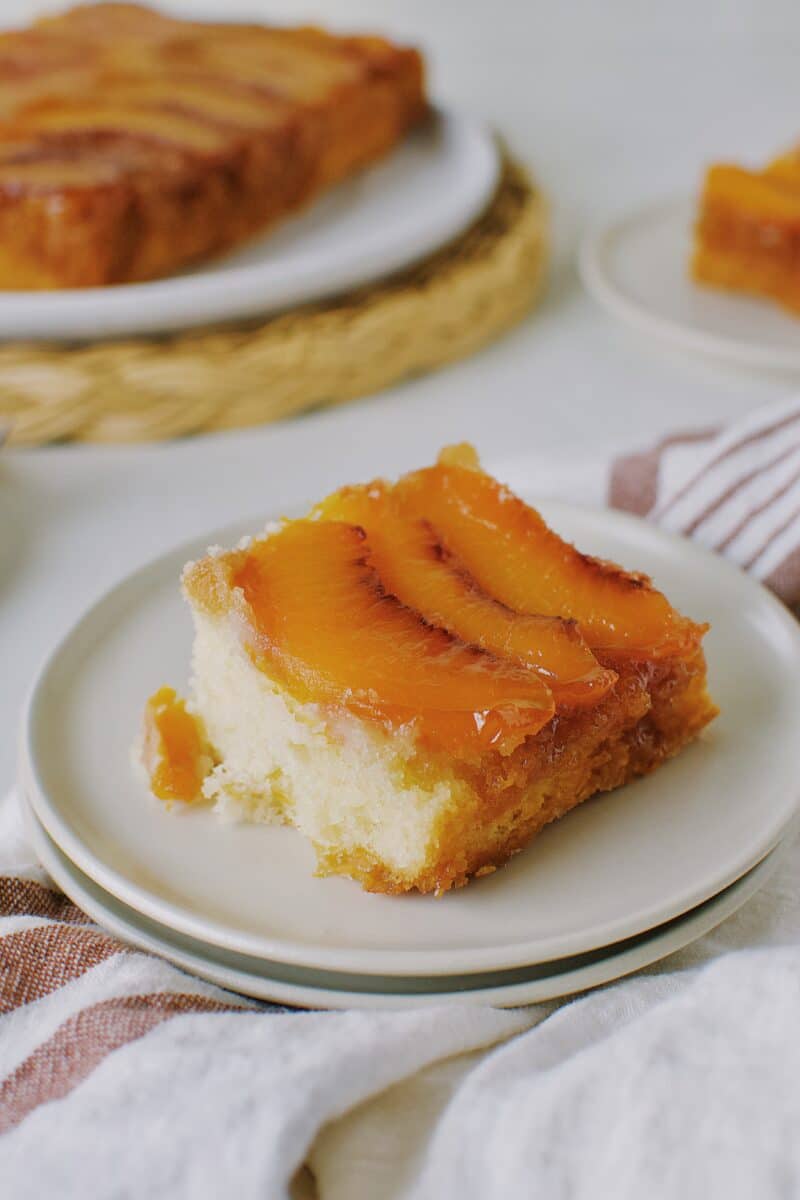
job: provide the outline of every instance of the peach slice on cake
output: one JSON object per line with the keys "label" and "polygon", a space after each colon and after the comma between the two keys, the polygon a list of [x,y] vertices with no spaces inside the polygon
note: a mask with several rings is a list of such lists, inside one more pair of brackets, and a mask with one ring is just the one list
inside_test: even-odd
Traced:
{"label": "peach slice on cake", "polygon": [[505,754],[552,719],[556,706],[545,679],[529,667],[470,645],[426,621],[388,592],[371,562],[365,531],[351,523],[292,521],[266,539],[255,543],[241,560],[218,565],[229,572],[229,584],[237,600],[237,617],[248,651],[299,700],[337,707],[395,729],[413,722],[423,743],[468,755],[494,746]]}
{"label": "peach slice on cake", "polygon": [[312,513],[318,519],[345,521],[363,528],[367,534],[368,556],[384,587],[402,602],[420,613],[428,622],[490,652],[532,667],[546,679],[558,704],[578,704],[597,701],[613,684],[617,675],[599,664],[581,635],[576,622],[557,617],[518,613],[483,590],[459,559],[447,549],[428,520],[412,516],[395,502],[388,484],[378,483],[344,488],[328,497]]}
{"label": "peach slice on cake", "polygon": [[645,575],[625,571],[616,565],[582,553],[549,528],[539,513],[482,470],[446,458],[435,465],[404,476],[392,489],[396,501],[407,514],[427,520],[450,552],[456,556],[483,589],[516,612],[575,619],[590,649],[612,661],[619,657],[691,655],[706,629],[680,615]]}

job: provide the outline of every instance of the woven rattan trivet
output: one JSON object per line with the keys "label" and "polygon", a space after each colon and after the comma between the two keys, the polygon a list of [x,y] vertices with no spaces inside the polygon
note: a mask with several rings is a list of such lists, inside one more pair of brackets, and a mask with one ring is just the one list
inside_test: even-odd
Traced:
{"label": "woven rattan trivet", "polygon": [[519,165],[506,158],[499,188],[485,214],[458,240],[417,266],[336,300],[307,306],[268,319],[176,335],[100,342],[90,346],[21,343],[0,346],[0,426],[9,425],[12,444],[38,444],[63,439],[114,442],[159,440],[197,432],[255,425],[374,392],[406,376],[426,371],[467,355],[506,329],[530,308],[540,289],[547,249],[545,211],[540,195]]}

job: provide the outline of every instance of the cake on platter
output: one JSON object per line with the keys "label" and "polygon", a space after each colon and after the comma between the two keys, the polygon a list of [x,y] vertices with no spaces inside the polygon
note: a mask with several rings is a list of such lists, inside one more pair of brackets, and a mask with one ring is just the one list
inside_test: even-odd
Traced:
{"label": "cake on platter", "polygon": [[153,279],[227,250],[271,226],[333,184],[385,155],[428,112],[421,55],[375,36],[338,36],[313,27],[291,28],[178,20],[137,4],[100,3],[41,20],[28,29],[0,34],[0,288],[10,289],[74,288]]}

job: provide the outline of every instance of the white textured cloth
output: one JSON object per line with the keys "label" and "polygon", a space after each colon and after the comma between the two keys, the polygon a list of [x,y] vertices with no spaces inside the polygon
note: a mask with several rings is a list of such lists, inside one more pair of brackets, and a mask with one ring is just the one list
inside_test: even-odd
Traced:
{"label": "white textured cloth", "polygon": [[[0,1191],[2,1197],[148,1197],[282,1200],[300,1164],[310,1163],[321,1200],[496,1200],[532,1196],[555,1200],[696,1200],[791,1200],[800,1192],[800,842],[789,848],[767,886],[720,929],[652,969],[570,1002],[505,1013],[483,1008],[444,1008],[404,1013],[297,1013],[244,1001],[109,939],[65,899],[50,891],[26,844],[13,796],[0,803]],[[540,491],[602,502],[609,486],[612,502],[653,516],[731,554],[795,603],[793,538],[800,540],[800,403],[792,401],[761,412],[725,434],[683,437],[615,464],[541,465],[534,483]],[[522,482],[510,463],[511,484]]]}

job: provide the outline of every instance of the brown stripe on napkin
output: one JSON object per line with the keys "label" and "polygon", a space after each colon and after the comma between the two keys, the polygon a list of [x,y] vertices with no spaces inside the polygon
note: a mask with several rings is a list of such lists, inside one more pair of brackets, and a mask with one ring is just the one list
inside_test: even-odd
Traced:
{"label": "brown stripe on napkin", "polygon": [[800,507],[794,507],[786,516],[779,526],[773,530],[770,534],[758,548],[757,550],[753,551],[748,559],[743,565],[745,570],[750,569],[770,546],[797,520],[800,515]]}
{"label": "brown stripe on napkin", "polygon": [[[796,441],[785,447],[767,463],[750,469],[746,469],[718,494],[712,496],[707,502],[684,526],[684,533],[689,537],[709,518],[743,490],[748,485],[761,476],[767,475],[797,451],[800,442]],[[723,544],[728,544],[756,516],[767,509],[769,505],[786,493],[798,477],[794,475],[788,482],[778,488],[760,505],[754,505],[740,522],[733,535],[718,544],[717,549],[722,549]],[[703,472],[699,479],[707,473]]]}
{"label": "brown stripe on napkin", "polygon": [[224,1013],[243,1010],[238,1006],[222,1003],[202,996],[182,993],[153,993],[116,998],[98,1003],[77,1013],[65,1021],[48,1040],[38,1046],[0,1086],[0,1133],[8,1131],[43,1103],[62,1098],[80,1083],[113,1051],[142,1037],[166,1020],[179,1015],[195,1013]]}
{"label": "brown stripe on napkin", "polygon": [[76,928],[70,925],[52,924],[7,934],[0,939],[0,1014],[41,998],[83,975],[87,971],[110,957],[127,949],[122,943],[94,929]]}
{"label": "brown stripe on napkin", "polygon": [[[761,502],[753,505],[726,536],[717,542],[715,547],[720,553],[738,537],[752,520],[768,510],[770,506],[785,495],[800,479],[800,469],[791,475],[787,481],[777,487]],[[687,531],[690,535],[707,516],[720,508],[722,504],[735,495],[744,486],[762,474],[769,471],[783,462],[800,447],[800,442],[790,446],[763,468],[755,469],[736,481],[690,525]]]}
{"label": "brown stripe on napkin", "polygon": [[715,428],[696,431],[687,431],[666,437],[649,450],[621,457],[612,464],[609,488],[609,504],[613,507],[642,516],[647,515],[654,507],[657,501],[659,474],[662,461],[666,452],[673,447],[709,441],[717,432]]}
{"label": "brown stripe on napkin", "polygon": [[787,415],[751,430],[727,444],[692,476],[672,495],[662,501],[659,507],[659,515],[662,516],[706,478],[710,470],[745,448],[752,446],[772,435],[795,425],[800,419],[800,409],[796,409]]}
{"label": "brown stripe on napkin", "polygon": [[787,601],[796,612],[800,613],[800,545],[791,550],[783,560],[765,578],[763,582],[781,597],[794,597],[793,601]]}
{"label": "brown stripe on napkin", "polygon": [[19,915],[38,916],[73,924],[89,924],[92,920],[63,894],[55,891],[33,880],[8,876],[0,876],[0,917]]}

